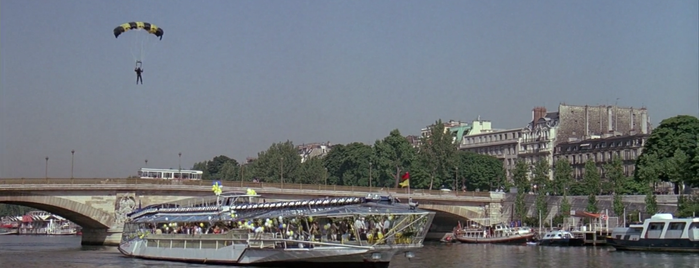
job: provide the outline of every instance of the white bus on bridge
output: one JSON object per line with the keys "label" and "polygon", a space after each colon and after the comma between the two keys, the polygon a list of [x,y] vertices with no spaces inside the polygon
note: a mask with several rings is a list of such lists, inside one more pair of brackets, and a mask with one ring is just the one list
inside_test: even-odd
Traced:
{"label": "white bus on bridge", "polygon": [[138,176],[143,179],[162,179],[169,180],[176,179],[197,180],[201,180],[203,175],[203,171],[197,170],[162,169],[148,168],[141,168],[138,172]]}

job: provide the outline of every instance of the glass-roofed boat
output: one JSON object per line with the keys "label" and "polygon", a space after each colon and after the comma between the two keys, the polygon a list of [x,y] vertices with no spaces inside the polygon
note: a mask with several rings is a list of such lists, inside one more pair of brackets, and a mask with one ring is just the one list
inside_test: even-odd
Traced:
{"label": "glass-roofed boat", "polygon": [[423,241],[434,218],[434,212],[424,211],[412,202],[402,203],[395,197],[369,194],[365,197],[339,197],[277,202],[259,202],[260,196],[249,188],[246,194],[220,194],[220,190],[215,197],[186,199],[173,203],[154,205],[132,212],[125,224],[119,249],[124,255],[141,258],[204,263],[233,264],[239,266],[246,265],[258,267],[386,267],[396,254],[412,258],[415,250],[423,247]]}

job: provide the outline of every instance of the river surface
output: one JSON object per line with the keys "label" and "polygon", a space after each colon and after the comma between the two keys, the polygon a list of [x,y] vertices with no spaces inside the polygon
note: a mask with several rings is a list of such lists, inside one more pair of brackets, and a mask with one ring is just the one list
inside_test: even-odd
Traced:
{"label": "river surface", "polygon": [[[536,267],[540,268],[551,267],[568,267],[575,268],[588,267],[611,268],[629,268],[692,267],[699,268],[699,254],[685,253],[618,252],[609,247],[574,247],[568,248],[558,247],[517,246],[476,244],[445,244],[428,242],[423,249],[416,251],[416,257],[410,260],[402,256],[396,256],[391,263],[391,268],[432,268],[491,267],[515,267],[519,268]],[[84,268],[149,267],[221,267],[217,266],[146,260],[123,257],[115,247],[80,246],[80,236],[28,236],[6,235],[0,237],[0,267],[61,267]]]}

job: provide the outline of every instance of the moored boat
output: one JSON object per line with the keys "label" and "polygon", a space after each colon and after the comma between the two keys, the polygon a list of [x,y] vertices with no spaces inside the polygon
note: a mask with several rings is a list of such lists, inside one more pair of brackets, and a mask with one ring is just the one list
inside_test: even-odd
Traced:
{"label": "moored boat", "polygon": [[184,200],[180,202],[145,208],[129,215],[129,220],[125,224],[119,251],[125,255],[140,258],[190,262],[261,266],[302,267],[387,267],[394,255],[403,255],[409,258],[414,257],[414,251],[422,247],[435,213],[418,209],[416,203],[403,204],[389,196],[370,195],[365,198],[353,197],[344,197],[282,202],[258,203],[259,195],[249,192],[241,195],[223,195],[213,200]]}
{"label": "moored boat", "polygon": [[18,234],[18,230],[14,228],[0,228],[0,235],[16,235]]}
{"label": "moored boat", "polygon": [[534,237],[534,233],[529,231],[519,230],[510,227],[503,224],[497,224],[491,227],[482,227],[474,228],[470,227],[462,228],[457,227],[454,236],[457,241],[464,243],[488,243],[511,244],[524,244],[529,241]]}
{"label": "moored boat", "polygon": [[584,246],[584,239],[575,237],[572,233],[562,230],[556,230],[545,233],[538,242],[538,245],[543,246]]}
{"label": "moored boat", "polygon": [[611,236],[607,237],[607,244],[611,245],[617,250],[654,251],[699,252],[699,217],[689,218],[675,218],[670,214],[657,214],[646,220],[641,224],[633,224],[625,228],[614,228]]}

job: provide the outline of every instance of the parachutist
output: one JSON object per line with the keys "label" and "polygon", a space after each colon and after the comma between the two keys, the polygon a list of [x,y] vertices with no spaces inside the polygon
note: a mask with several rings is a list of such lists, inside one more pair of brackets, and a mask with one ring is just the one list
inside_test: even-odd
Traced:
{"label": "parachutist", "polygon": [[144,71],[141,67],[137,67],[136,66],[135,71],[137,75],[136,83],[137,85],[140,80],[141,84],[143,84],[142,77],[142,72]]}

